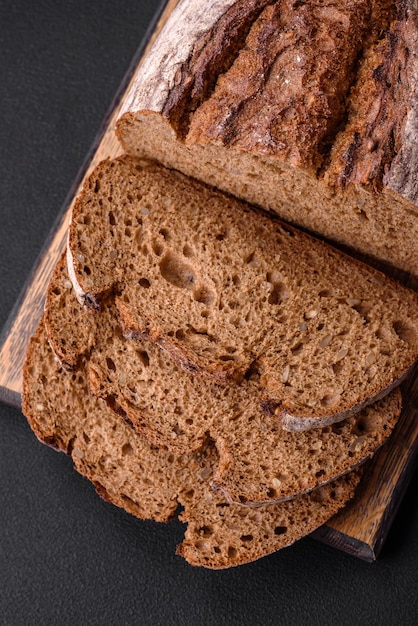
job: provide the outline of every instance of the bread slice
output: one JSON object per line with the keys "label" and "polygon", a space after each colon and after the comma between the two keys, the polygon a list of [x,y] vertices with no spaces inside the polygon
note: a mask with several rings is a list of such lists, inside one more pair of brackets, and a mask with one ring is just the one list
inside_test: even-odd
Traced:
{"label": "bread slice", "polygon": [[258,401],[261,391],[259,376],[255,372],[240,384],[223,387],[207,384],[177,368],[166,354],[152,343],[139,344],[123,337],[112,301],[103,303],[101,313],[89,312],[77,302],[62,259],[55,271],[48,289],[45,316],[45,322],[50,342],[68,364],[68,346],[77,346],[78,353],[73,356],[72,367],[84,356],[90,391],[103,399],[152,444],[179,454],[188,454],[200,449],[209,437],[215,444],[219,458],[213,469],[212,483],[222,490],[229,501],[250,504],[283,500],[313,489],[351,470],[373,455],[389,436],[400,414],[401,398],[399,390],[355,415],[333,426],[297,433],[285,432],[276,418],[262,411]]}
{"label": "bread slice", "polygon": [[185,507],[179,518],[188,523],[183,542],[177,550],[190,564],[213,568],[225,568],[252,561],[288,545],[325,522],[352,497],[360,476],[354,472],[309,495],[305,495],[283,504],[268,505],[253,509],[228,504],[221,495],[211,489],[209,483],[216,452],[209,444],[193,454],[180,456],[151,446],[141,437],[135,434],[104,402],[89,396],[82,361],[78,370],[70,372],[62,367],[49,345],[42,321],[30,344],[24,368],[23,391],[23,411],[39,440],[71,455],[76,469],[93,483],[100,496],[140,518],[166,521],[175,516],[179,506]]}
{"label": "bread slice", "polygon": [[383,396],[403,379],[418,355],[418,295],[386,278],[380,273],[234,199],[172,171],[125,156],[115,160],[102,162],[88,179],[74,207],[68,245],[68,272],[80,301],[97,307],[104,295],[113,290],[125,332],[133,338],[145,338],[163,347],[180,367],[213,383],[240,382],[248,372],[259,371],[263,392],[259,395],[265,409],[276,415],[289,431],[327,425],[348,417]]}
{"label": "bread slice", "polygon": [[155,159],[275,213],[280,217],[418,276],[418,178],[417,131],[418,109],[416,63],[418,55],[418,14],[416,2],[409,0],[357,0],[336,5],[334,1],[232,2],[225,0],[209,4],[203,0],[185,0],[178,5],[143,62],[120,111],[117,132],[124,149],[133,155]]}

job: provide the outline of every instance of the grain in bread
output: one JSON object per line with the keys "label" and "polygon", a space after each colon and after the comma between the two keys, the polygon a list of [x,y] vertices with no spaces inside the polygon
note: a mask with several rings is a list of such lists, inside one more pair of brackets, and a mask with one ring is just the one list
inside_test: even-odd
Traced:
{"label": "grain in bread", "polygon": [[229,504],[208,486],[216,451],[209,445],[195,454],[179,456],[150,446],[143,438],[133,433],[129,427],[101,401],[89,396],[82,361],[76,371],[71,372],[62,367],[49,344],[42,321],[30,344],[24,369],[23,390],[23,409],[31,426],[39,440],[71,455],[76,469],[93,483],[100,496],[140,518],[166,522],[177,514],[179,505],[184,509],[179,518],[188,523],[184,540],[177,550],[190,564],[213,568],[225,568],[249,562],[287,546],[325,522],[352,497],[361,475],[354,472],[309,495],[305,495],[283,504],[267,505],[256,510]]}
{"label": "grain in bread", "polygon": [[218,462],[214,465],[212,482],[223,491],[229,501],[250,504],[283,500],[313,489],[351,470],[373,455],[389,436],[400,414],[401,398],[399,390],[342,422],[331,426],[299,433],[285,432],[276,418],[262,411],[258,401],[261,386],[257,372],[246,378],[240,384],[228,386],[209,385],[177,368],[166,353],[151,343],[140,343],[124,338],[112,300],[104,302],[100,313],[89,312],[77,302],[66,272],[65,259],[60,259],[48,288],[45,316],[45,323],[49,339],[59,357],[68,365],[68,346],[77,346],[78,353],[73,355],[72,368],[84,357],[90,392],[104,399],[135,431],[143,436],[152,444],[179,454],[190,454],[200,449],[209,438],[218,450]]}
{"label": "grain in bread", "polygon": [[67,253],[69,274],[80,301],[97,308],[105,295],[113,291],[125,333],[133,337],[150,340],[166,350],[179,366],[216,384],[241,381],[249,371],[258,371],[264,391],[260,398],[265,410],[275,414],[290,431],[324,426],[345,418],[388,393],[407,373],[418,355],[418,296],[382,274],[340,253],[329,246],[211,188],[155,164],[148,164],[126,156],[101,163],[88,179],[74,206]]}

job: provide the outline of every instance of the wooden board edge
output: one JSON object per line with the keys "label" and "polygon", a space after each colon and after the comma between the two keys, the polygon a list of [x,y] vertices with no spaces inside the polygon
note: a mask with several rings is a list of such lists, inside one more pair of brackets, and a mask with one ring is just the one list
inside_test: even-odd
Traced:
{"label": "wooden board edge", "polygon": [[378,559],[373,545],[370,545],[353,537],[340,532],[325,524],[309,535],[309,537],[333,548],[370,563]]}
{"label": "wooden board edge", "polygon": [[[344,550],[366,560],[375,560],[379,555],[418,463],[418,422],[416,418],[416,410],[418,399],[418,382],[416,369],[401,386],[402,394],[409,399],[408,406],[404,407],[397,425],[389,439],[365,466],[365,474],[352,501],[319,530],[312,535],[324,542]],[[356,533],[356,523],[358,528]]]}
{"label": "wooden board edge", "polygon": [[[164,21],[164,14],[172,10],[171,5],[178,3],[173,0],[160,0],[153,17],[140,44],[100,125],[99,129],[82,165],[79,170],[43,245],[15,303],[0,333],[0,401],[17,408],[21,408],[21,394],[15,389],[11,389],[5,386],[2,363],[6,361],[4,357],[8,349],[7,343],[14,330],[19,334],[19,330],[16,326],[20,320],[19,312],[24,309],[35,276],[39,275],[41,266],[45,263],[45,259],[57,232],[68,218],[67,214],[70,210],[71,205],[93,160],[99,146],[104,137],[109,126],[109,122],[120,104],[122,97],[127,91],[131,80],[138,68],[139,63],[147,47],[155,35],[160,21]],[[32,302],[31,335],[35,330],[41,318],[43,308],[43,300],[38,298],[34,307]],[[23,355],[18,366],[23,367]],[[60,255],[58,249],[56,261]],[[54,270],[51,265],[50,274]]]}
{"label": "wooden board edge", "polygon": [[404,496],[409,486],[418,463],[418,440],[417,438],[412,452],[396,484],[396,496],[392,497],[389,502],[372,538],[368,541],[363,541],[344,532],[332,526],[332,519],[330,524],[325,524],[312,533],[310,537],[323,543],[367,562],[372,562],[377,560],[381,553]]}
{"label": "wooden board edge", "polygon": [[21,394],[7,388],[3,386],[0,386],[0,402],[8,405],[14,408],[21,410],[22,404],[22,399]]}

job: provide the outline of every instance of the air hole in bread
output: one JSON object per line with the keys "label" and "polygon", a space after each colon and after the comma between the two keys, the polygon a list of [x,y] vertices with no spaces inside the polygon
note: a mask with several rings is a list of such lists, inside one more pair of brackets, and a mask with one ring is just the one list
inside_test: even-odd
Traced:
{"label": "air hole in bread", "polygon": [[398,337],[403,341],[409,344],[415,344],[417,340],[416,331],[410,324],[404,321],[395,321],[393,324],[393,328]]}
{"label": "air hole in bread", "polygon": [[283,282],[280,275],[277,272],[273,271],[267,273],[266,277],[267,281],[267,286],[270,292],[268,299],[269,304],[280,304],[285,300],[287,296],[285,284]]}
{"label": "air hole in bread", "polygon": [[125,236],[129,238],[131,238],[132,234],[131,228],[127,227],[125,229]]}
{"label": "air hole in bread", "polygon": [[274,534],[277,535],[282,535],[286,533],[287,531],[287,527],[285,526],[276,526],[274,529]]}
{"label": "air hole in bread", "polygon": [[159,234],[163,237],[165,241],[169,241],[170,239],[170,234],[168,230],[163,228],[159,230]]}
{"label": "air hole in bread", "polygon": [[364,210],[360,210],[359,213],[359,220],[363,222],[365,222],[369,221],[369,218],[367,214]]}
{"label": "air hole in bread", "polygon": [[247,534],[249,535],[242,535],[240,538],[242,542],[248,543],[252,541],[253,541],[254,538],[252,534]]}
{"label": "air hole in bread", "polygon": [[90,438],[83,430],[83,438],[86,444],[88,445],[90,442]]}
{"label": "air hole in bread", "polygon": [[318,503],[324,502],[323,501],[326,496],[326,492],[321,488],[317,489],[312,493],[312,500]]}
{"label": "air hole in bread", "polygon": [[204,286],[198,288],[193,292],[193,296],[196,301],[209,306],[214,302],[215,296],[211,290]]}
{"label": "air hole in bread", "polygon": [[257,266],[259,265],[259,261],[255,252],[254,250],[253,252],[252,252],[244,258],[244,260],[245,264],[256,267]]}
{"label": "air hole in bread", "polygon": [[148,367],[150,363],[150,359],[148,354],[146,351],[140,350],[142,351],[137,351],[138,356],[142,364],[146,367]]}
{"label": "air hole in bread", "polygon": [[160,263],[160,271],[163,278],[172,285],[179,288],[191,290],[193,288],[195,281],[195,275],[192,267],[185,263],[176,255],[169,251],[163,258]]}
{"label": "air hole in bread", "polygon": [[322,298],[329,297],[327,298],[331,297],[335,295],[335,291],[333,290],[327,289],[323,289],[325,290],[321,290],[318,295]]}
{"label": "air hole in bread", "polygon": [[335,375],[337,376],[341,374],[344,368],[344,363],[341,361],[337,361],[337,362],[332,364],[332,369]]}
{"label": "air hole in bread", "polygon": [[286,227],[286,226],[282,224],[281,226],[281,230],[288,236],[293,238],[295,235],[295,233],[291,229]]}
{"label": "air hole in bread", "polygon": [[122,446],[122,456],[127,456],[132,455],[134,451],[132,445],[128,442]]}
{"label": "air hole in bread", "polygon": [[116,366],[114,362],[110,357],[106,357],[106,362],[108,369],[112,371],[116,371]]}
{"label": "air hole in bread", "polygon": [[231,277],[232,283],[235,285],[233,286],[239,287],[239,286],[241,282],[240,277],[236,274],[235,274]]}
{"label": "air hole in bread", "polygon": [[152,249],[156,256],[161,256],[164,251],[164,247],[161,242],[160,242],[156,240],[152,242]]}
{"label": "air hole in bread", "polygon": [[200,527],[198,531],[201,536],[206,537],[210,537],[213,533],[213,529],[211,526],[205,525],[205,526]]}
{"label": "air hole in bread", "polygon": [[149,280],[144,277],[142,277],[138,282],[140,286],[146,289],[150,288],[151,284]]}
{"label": "air hole in bread", "polygon": [[111,210],[108,215],[109,222],[111,226],[115,226],[116,224],[116,220],[113,212]]}
{"label": "air hole in bread", "polygon": [[91,271],[90,269],[86,264],[83,268],[84,273],[89,276],[90,274],[91,276]]}
{"label": "air hole in bread", "polygon": [[302,341],[298,341],[291,349],[291,351],[294,355],[298,355],[303,351],[304,347],[304,345]]}
{"label": "air hole in bread", "polygon": [[362,301],[360,301],[356,304],[351,305],[353,309],[357,311],[364,319],[367,324],[369,320],[368,316],[370,312],[371,308],[371,305],[366,302]]}
{"label": "air hole in bread", "polygon": [[183,254],[186,258],[190,258],[193,257],[194,253],[192,248],[187,243],[183,248]]}
{"label": "air hole in bread", "polygon": [[219,358],[220,361],[226,362],[231,361],[235,361],[234,357],[231,355],[220,355]]}

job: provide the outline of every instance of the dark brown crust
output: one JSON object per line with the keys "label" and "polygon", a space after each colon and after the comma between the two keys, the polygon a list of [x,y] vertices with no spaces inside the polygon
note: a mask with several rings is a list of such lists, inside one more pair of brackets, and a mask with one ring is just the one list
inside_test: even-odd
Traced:
{"label": "dark brown crust", "polygon": [[23,371],[22,410],[31,428],[40,442],[58,451],[70,454],[71,442],[66,442],[61,439],[56,432],[47,434],[40,429],[36,419],[37,415],[32,405],[31,383],[33,378],[31,374],[31,364],[34,360],[34,354],[36,347],[43,332],[44,324],[44,317],[42,317],[36,332],[30,340],[24,365]]}
{"label": "dark brown crust", "polygon": [[385,397],[405,380],[412,373],[416,366],[415,361],[409,369],[387,387],[378,391],[362,402],[354,406],[335,414],[327,415],[316,418],[308,417],[304,417],[300,415],[296,416],[284,407],[279,407],[276,411],[276,416],[280,419],[283,429],[292,432],[300,432],[308,429],[325,427],[331,425],[358,413],[362,409]]}
{"label": "dark brown crust", "polygon": [[222,16],[195,44],[189,57],[178,70],[174,86],[170,92],[162,112],[167,117],[179,136],[184,138],[187,133],[190,115],[208,96],[215,86],[218,76],[229,68],[245,41],[246,36],[253,22],[266,5],[271,4],[273,0],[239,0],[228,10]]}
{"label": "dark brown crust", "polygon": [[330,167],[324,177],[330,184],[335,178],[338,185],[356,184],[373,185],[375,189],[381,189],[386,175],[396,155],[405,144],[405,125],[410,104],[413,67],[411,60],[411,20],[405,20],[405,11],[399,9],[398,18],[380,40],[371,45],[359,70],[357,82],[350,99],[349,120],[347,126],[337,139],[333,152]]}
{"label": "dark brown crust", "polygon": [[[180,64],[160,111],[180,138],[191,143],[216,143],[306,168],[324,180],[330,187],[363,184],[379,190],[385,187],[416,203],[418,199],[418,183],[415,174],[418,168],[418,70],[417,6],[413,0],[351,0],[343,4],[329,0],[319,3],[300,2],[296,0],[238,0],[194,42],[188,58]],[[155,81],[162,80],[156,67]]]}
{"label": "dark brown crust", "polygon": [[407,81],[407,105],[405,121],[399,143],[399,148],[389,170],[383,179],[387,188],[397,193],[415,204],[418,204],[418,140],[418,38],[418,10],[416,1],[409,0],[398,3],[403,6],[403,15],[404,19],[402,32],[405,49],[408,55],[407,73],[404,80]]}
{"label": "dark brown crust", "polygon": [[340,4],[331,1],[323,3],[301,3],[295,0],[287,0],[268,7],[255,22],[243,50],[230,70],[218,83],[216,91],[193,116],[188,139],[191,143],[208,141],[236,147],[316,171],[321,164],[323,152],[338,129],[345,115],[346,99],[355,76],[357,58],[368,36],[371,17],[371,3],[366,1],[356,0]]}

